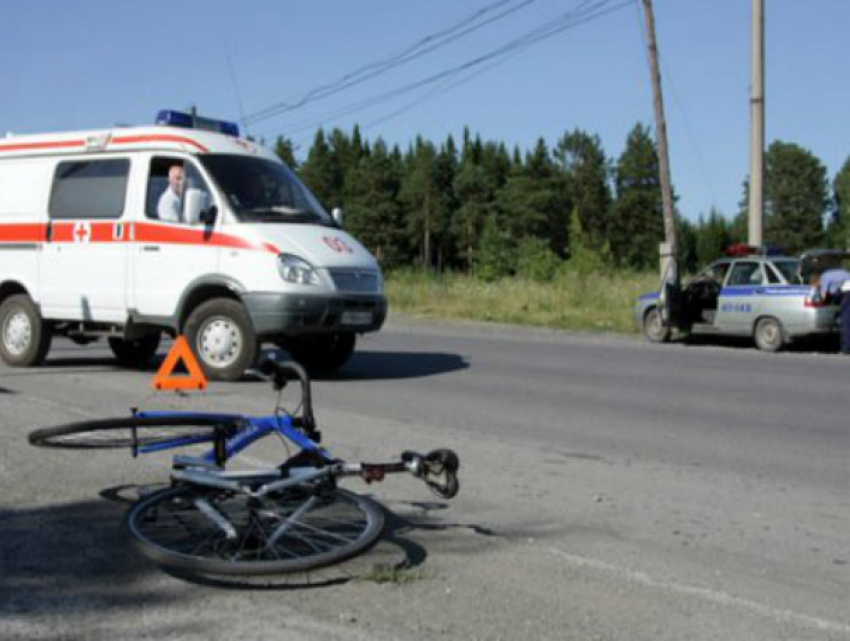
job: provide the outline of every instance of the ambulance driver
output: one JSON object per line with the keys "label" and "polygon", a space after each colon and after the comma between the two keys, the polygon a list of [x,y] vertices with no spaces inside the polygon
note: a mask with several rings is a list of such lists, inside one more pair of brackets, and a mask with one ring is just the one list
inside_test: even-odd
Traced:
{"label": "ambulance driver", "polygon": [[157,211],[159,219],[163,221],[174,222],[181,222],[182,201],[184,184],[184,169],[182,165],[178,164],[174,164],[169,168],[168,177],[168,186],[161,196],[158,203]]}

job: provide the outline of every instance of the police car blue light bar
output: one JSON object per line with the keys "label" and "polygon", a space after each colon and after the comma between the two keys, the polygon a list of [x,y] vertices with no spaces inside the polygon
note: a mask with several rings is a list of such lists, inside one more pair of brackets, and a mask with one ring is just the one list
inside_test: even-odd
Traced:
{"label": "police car blue light bar", "polygon": [[158,114],[156,120],[156,125],[162,125],[203,130],[216,132],[236,137],[240,134],[238,125],[236,123],[203,117],[188,113],[172,110],[161,110]]}

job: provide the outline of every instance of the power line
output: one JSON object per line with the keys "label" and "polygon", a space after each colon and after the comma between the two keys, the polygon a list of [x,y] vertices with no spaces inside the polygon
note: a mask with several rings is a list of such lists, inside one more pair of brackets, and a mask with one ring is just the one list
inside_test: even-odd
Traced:
{"label": "power line", "polygon": [[532,46],[566,31],[588,23],[632,4],[635,0],[622,0],[618,3],[614,0],[584,0],[573,9],[557,18],[535,28],[512,40],[480,56],[426,77],[340,108],[324,115],[318,121],[314,120],[290,127],[287,132],[290,136],[306,129],[313,129],[329,121],[337,120],[444,80],[447,84],[439,88],[438,92],[414,101],[389,116],[394,117],[416,106],[425,100],[432,98],[469,81],[485,70],[479,70],[465,78],[458,79],[459,76],[486,63],[494,61],[488,68],[489,69]]}
{"label": "power line", "polygon": [[248,128],[245,118],[244,106],[242,101],[235,71],[232,61],[230,49],[228,40],[224,42],[225,51],[225,56],[230,78],[234,91],[240,116],[240,122],[247,132]]}
{"label": "power line", "polygon": [[539,0],[523,0],[518,4],[480,22],[475,22],[488,14],[516,0],[498,0],[470,15],[448,28],[429,35],[402,50],[383,59],[365,65],[333,82],[314,88],[292,103],[282,102],[259,111],[246,117],[249,123],[257,123],[300,108],[312,102],[323,99],[360,84],[448,45],[486,26],[504,18]]}

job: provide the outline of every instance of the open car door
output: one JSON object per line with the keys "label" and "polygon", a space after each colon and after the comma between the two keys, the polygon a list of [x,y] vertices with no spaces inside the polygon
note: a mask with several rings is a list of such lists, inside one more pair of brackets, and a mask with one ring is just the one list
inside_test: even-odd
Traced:
{"label": "open car door", "polygon": [[804,252],[800,257],[800,273],[799,275],[801,284],[811,284],[813,275],[819,277],[822,273],[828,270],[841,268],[850,270],[850,251],[831,249],[815,249]]}
{"label": "open car door", "polygon": [[668,327],[677,327],[681,321],[682,291],[678,266],[675,257],[670,257],[662,277],[659,292],[659,309],[663,326]]}

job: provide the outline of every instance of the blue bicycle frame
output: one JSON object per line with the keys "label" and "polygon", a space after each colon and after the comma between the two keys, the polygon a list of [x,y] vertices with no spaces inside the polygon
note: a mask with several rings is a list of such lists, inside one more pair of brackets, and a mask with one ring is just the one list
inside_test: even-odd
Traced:
{"label": "blue bicycle frame", "polygon": [[[239,425],[237,431],[225,441],[224,455],[225,461],[244,450],[254,442],[270,434],[275,432],[292,442],[303,450],[312,451],[328,461],[334,460],[331,454],[294,426],[291,417],[283,415],[252,417],[241,415],[190,412],[168,412],[140,411],[135,415],[141,418],[146,417],[166,418],[171,417],[194,417]],[[143,454],[150,453],[213,441],[214,435],[209,436],[183,437],[172,440],[138,447],[137,451]],[[215,462],[216,458],[214,449],[201,456],[204,461]]]}

